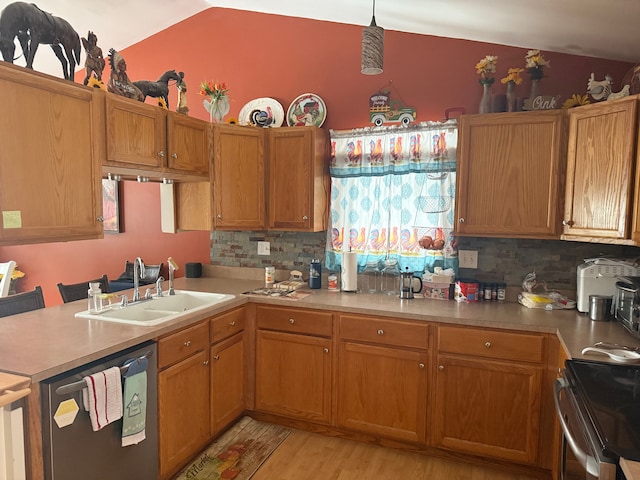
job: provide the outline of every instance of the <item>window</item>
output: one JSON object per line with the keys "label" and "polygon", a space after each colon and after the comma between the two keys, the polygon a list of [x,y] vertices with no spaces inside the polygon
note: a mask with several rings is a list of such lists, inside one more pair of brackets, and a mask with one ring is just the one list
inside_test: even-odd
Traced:
{"label": "window", "polygon": [[[453,235],[455,184],[455,154],[457,142],[457,125],[454,120],[444,123],[428,122],[406,127],[372,128],[331,132],[331,192],[330,215],[326,249],[326,265],[329,270],[339,270],[343,251],[357,251],[359,271],[369,262],[395,258],[403,271],[407,267],[414,272],[432,271],[437,266],[458,270],[456,243]],[[422,248],[430,241],[429,248]]]}

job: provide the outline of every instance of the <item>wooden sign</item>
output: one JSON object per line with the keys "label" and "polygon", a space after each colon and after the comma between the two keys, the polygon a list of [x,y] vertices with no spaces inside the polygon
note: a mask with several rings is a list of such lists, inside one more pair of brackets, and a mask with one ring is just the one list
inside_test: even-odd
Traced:
{"label": "wooden sign", "polygon": [[539,96],[531,98],[526,99],[523,106],[523,110],[542,110],[555,109],[560,108],[559,101],[560,95],[555,96]]}

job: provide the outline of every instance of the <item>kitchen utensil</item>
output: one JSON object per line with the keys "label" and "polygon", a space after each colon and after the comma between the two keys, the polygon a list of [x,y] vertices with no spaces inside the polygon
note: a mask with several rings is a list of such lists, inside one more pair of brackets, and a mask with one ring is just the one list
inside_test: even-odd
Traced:
{"label": "kitchen utensil", "polygon": [[585,347],[582,351],[583,355],[590,352],[603,354],[608,356],[616,362],[621,363],[635,363],[640,362],[640,353],[622,349],[607,349],[592,347]]}
{"label": "kitchen utensil", "polygon": [[589,318],[593,321],[609,321],[611,316],[612,300],[612,296],[604,295],[589,295]]}
{"label": "kitchen utensil", "polygon": [[604,342],[598,342],[594,344],[594,346],[603,349],[618,349],[630,351],[640,353],[640,347],[631,347],[629,346],[612,343]]}
{"label": "kitchen utensil", "polygon": [[[406,271],[400,274],[400,299],[413,299],[415,293],[420,293],[423,287],[421,278],[414,275],[413,272],[409,272],[408,267],[406,267]],[[419,285],[417,289],[415,287],[417,279],[418,285]]]}

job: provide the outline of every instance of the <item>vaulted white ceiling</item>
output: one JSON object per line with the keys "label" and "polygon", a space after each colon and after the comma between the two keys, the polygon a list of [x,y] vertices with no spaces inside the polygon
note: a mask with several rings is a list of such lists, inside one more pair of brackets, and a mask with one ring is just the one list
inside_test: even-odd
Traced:
{"label": "vaulted white ceiling", "polygon": [[[388,30],[465,39],[550,51],[628,61],[640,63],[640,29],[635,23],[640,17],[640,0],[377,0],[375,8],[377,24]],[[365,26],[370,23],[372,12],[372,0],[73,0],[37,0],[36,4],[42,9],[67,20],[84,37],[89,29],[98,34],[100,44],[120,50],[199,12],[213,6],[299,17]],[[54,54],[37,54],[34,69],[57,76],[61,75],[61,67]],[[0,9],[13,2],[0,0]],[[16,64],[24,65],[23,61],[17,59]]]}

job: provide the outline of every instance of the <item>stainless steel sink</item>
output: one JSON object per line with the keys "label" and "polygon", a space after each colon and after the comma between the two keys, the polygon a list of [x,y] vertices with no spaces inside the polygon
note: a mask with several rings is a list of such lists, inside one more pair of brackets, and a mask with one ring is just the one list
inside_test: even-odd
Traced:
{"label": "stainless steel sink", "polygon": [[235,295],[176,290],[174,295],[165,295],[142,301],[123,307],[116,305],[109,308],[100,313],[90,313],[86,311],[82,311],[75,314],[76,317],[104,321],[123,323],[133,325],[153,326],[190,314],[228,300],[235,298]]}

